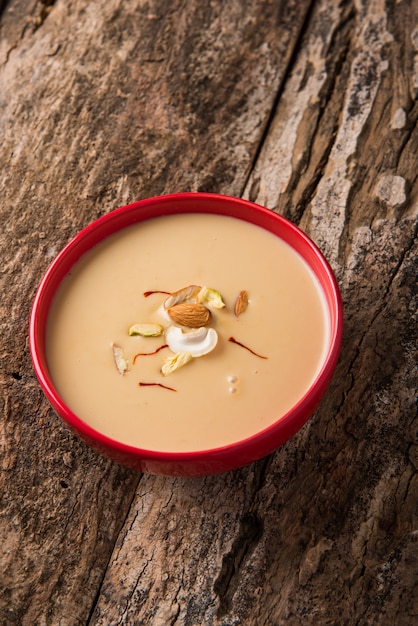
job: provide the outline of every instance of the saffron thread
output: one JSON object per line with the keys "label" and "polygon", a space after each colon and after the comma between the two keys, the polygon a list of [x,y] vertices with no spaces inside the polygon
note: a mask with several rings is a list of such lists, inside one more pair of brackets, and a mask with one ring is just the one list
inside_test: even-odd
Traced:
{"label": "saffron thread", "polygon": [[139,381],[138,386],[158,386],[164,389],[170,390],[171,391],[176,392],[177,390],[171,387],[165,385],[161,383],[155,382],[140,382]]}
{"label": "saffron thread", "polygon": [[137,358],[141,356],[148,356],[153,355],[157,353],[161,350],[169,346],[166,344],[164,344],[152,352],[144,353],[137,353],[134,357],[132,363],[135,364]]}
{"label": "saffron thread", "polygon": [[148,297],[154,294],[162,294],[171,295],[171,292],[155,290],[156,291],[147,291],[143,292],[143,296],[146,297]]}
{"label": "saffron thread", "polygon": [[227,340],[230,341],[232,343],[234,343],[245,349],[254,355],[262,359],[268,360],[267,359],[269,358],[266,356],[264,356],[257,353],[253,350],[244,344],[238,341],[233,337],[232,336]]}

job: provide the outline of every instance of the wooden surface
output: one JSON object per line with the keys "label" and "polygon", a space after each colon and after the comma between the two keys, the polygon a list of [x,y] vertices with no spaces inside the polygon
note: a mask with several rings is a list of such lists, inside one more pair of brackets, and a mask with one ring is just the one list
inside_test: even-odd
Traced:
{"label": "wooden surface", "polygon": [[[416,411],[416,297],[418,186],[417,173],[418,1],[348,0],[214,0],[210,2],[149,0],[3,0],[0,4],[0,170],[1,249],[1,480],[0,623],[9,626],[218,625],[356,625],[409,626],[418,622],[418,480],[418,423]],[[330,390],[315,415],[293,439],[269,457],[238,471],[200,479],[176,479],[137,474],[98,456],[67,431],[43,397],[31,367],[27,335],[30,308],[39,280],[56,253],[77,231],[102,214],[137,199],[170,192],[202,190],[246,197],[291,218],[315,240],[336,270],[345,306],[345,329],[341,357]]]}

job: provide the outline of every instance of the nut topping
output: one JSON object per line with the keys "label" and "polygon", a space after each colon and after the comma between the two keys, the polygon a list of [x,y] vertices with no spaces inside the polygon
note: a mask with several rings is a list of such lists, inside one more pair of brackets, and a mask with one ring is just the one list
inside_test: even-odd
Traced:
{"label": "nut topping", "polygon": [[201,287],[196,285],[190,285],[186,287],[172,293],[170,295],[164,302],[164,308],[168,309],[176,305],[181,303],[192,302],[196,301],[197,294],[201,291]]}
{"label": "nut topping", "polygon": [[219,309],[225,307],[225,303],[223,301],[221,294],[217,291],[213,289],[205,287],[202,287],[197,296],[197,302],[207,304],[210,308]]}
{"label": "nut topping", "polygon": [[216,346],[218,341],[218,336],[216,330],[212,328],[203,327],[187,331],[183,331],[180,327],[173,325],[166,332],[166,338],[167,344],[170,350],[175,353],[190,352],[193,357],[200,357],[205,355],[212,351]]}
{"label": "nut topping", "polygon": [[131,326],[128,332],[129,336],[134,336],[153,337],[160,336],[163,332],[163,326],[159,324],[146,323],[144,324],[135,324]]}
{"label": "nut topping", "polygon": [[[130,327],[128,331],[129,336],[154,337],[165,335],[165,343],[151,351],[141,352],[135,355],[132,361],[133,366],[138,357],[154,355],[167,347],[173,353],[164,359],[160,371],[165,377],[194,359],[209,354],[218,344],[218,335],[214,327],[209,327],[212,316],[216,317],[219,310],[226,306],[220,293],[214,289],[193,284],[171,293],[164,291],[144,291],[144,297],[157,293],[169,295],[158,310],[158,315],[165,320],[161,323],[137,323]],[[112,347],[115,365],[120,375],[124,375],[130,368],[122,348],[113,342]],[[247,309],[249,301],[247,291],[241,289],[235,303],[234,312],[237,318]],[[228,341],[238,345],[261,359],[269,358],[259,354],[233,337],[229,337]],[[172,391],[176,390],[161,383],[140,381],[138,386],[158,386]]]}
{"label": "nut topping", "polygon": [[120,375],[124,375],[129,368],[128,362],[125,358],[123,350],[118,344],[112,343],[111,345],[115,364]]}
{"label": "nut topping", "polygon": [[183,353],[175,354],[172,356],[166,358],[161,368],[161,373],[166,376],[183,366],[189,362],[193,359],[192,355],[188,351]]}
{"label": "nut topping", "polygon": [[211,317],[210,311],[202,304],[186,303],[181,303],[169,308],[167,312],[173,322],[178,325],[190,328],[199,328],[208,325]]}
{"label": "nut topping", "polygon": [[248,305],[248,295],[246,291],[245,290],[241,290],[239,294],[235,303],[234,312],[236,317],[237,317],[247,309]]}

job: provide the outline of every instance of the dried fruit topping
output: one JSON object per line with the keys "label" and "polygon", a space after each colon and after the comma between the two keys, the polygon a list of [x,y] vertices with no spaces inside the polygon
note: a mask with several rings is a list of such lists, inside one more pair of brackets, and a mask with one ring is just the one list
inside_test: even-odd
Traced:
{"label": "dried fruit topping", "polygon": [[185,332],[179,327],[173,326],[166,331],[166,339],[168,347],[175,353],[190,352],[193,357],[198,357],[203,356],[209,353],[216,347],[218,340],[217,332],[212,328],[200,328]]}
{"label": "dried fruit topping", "polygon": [[111,344],[113,352],[114,360],[117,368],[120,374],[124,375],[127,370],[129,369],[129,365],[127,360],[125,359],[123,351],[121,347],[114,343]]}
{"label": "dried fruit topping", "polygon": [[198,328],[206,326],[209,322],[211,317],[211,312],[202,304],[186,303],[183,303],[170,307],[167,311],[172,321],[176,324],[191,328]]}
{"label": "dried fruit topping", "polygon": [[221,294],[217,291],[213,289],[205,287],[202,288],[197,295],[197,302],[206,304],[210,307],[216,309],[220,309],[226,306],[223,300]]}
{"label": "dried fruit topping", "polygon": [[186,364],[191,361],[193,357],[190,352],[183,352],[185,353],[180,353],[166,358],[161,368],[161,373],[166,376],[175,371]]}
{"label": "dried fruit topping", "polygon": [[128,332],[130,336],[136,336],[153,337],[160,336],[163,332],[163,326],[159,324],[146,323],[144,324],[136,324],[130,327]]}
{"label": "dried fruit topping", "polygon": [[175,292],[174,292],[166,299],[163,306],[167,309],[181,303],[192,302],[196,302],[196,296],[200,291],[202,287],[195,285],[190,285]]}
{"label": "dried fruit topping", "polygon": [[[139,357],[154,355],[165,348],[169,348],[173,354],[165,359],[161,368],[161,372],[165,377],[183,366],[194,358],[203,356],[210,353],[216,346],[218,342],[218,335],[215,329],[208,326],[215,311],[224,308],[225,304],[220,293],[213,289],[196,285],[190,285],[175,292],[171,293],[164,291],[148,291],[143,293],[145,297],[152,294],[167,294],[168,296],[157,312],[167,322],[163,325],[155,323],[145,323],[135,324],[129,328],[129,336],[156,337],[164,334],[166,342],[154,350],[136,354],[133,359],[133,366]],[[120,374],[123,375],[129,369],[129,365],[120,346],[113,343],[112,346],[115,364]],[[248,295],[245,290],[241,290],[235,302],[234,311],[236,318],[248,308]],[[228,341],[237,344],[259,358],[267,359],[233,337],[229,337]],[[176,391],[157,382],[139,382],[138,386],[158,386]]]}
{"label": "dried fruit topping", "polygon": [[245,290],[241,290],[239,294],[235,303],[234,312],[236,316],[237,317],[247,309],[248,305],[248,295],[246,291]]}

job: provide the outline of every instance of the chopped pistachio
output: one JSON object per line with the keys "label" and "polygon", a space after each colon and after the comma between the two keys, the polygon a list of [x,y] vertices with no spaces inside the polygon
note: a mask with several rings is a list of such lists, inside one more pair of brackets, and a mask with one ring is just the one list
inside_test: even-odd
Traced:
{"label": "chopped pistachio", "polygon": [[163,332],[163,327],[159,324],[146,323],[144,324],[135,324],[131,326],[128,332],[130,336],[136,336],[153,337],[160,336]]}
{"label": "chopped pistachio", "polygon": [[213,289],[205,287],[202,288],[197,295],[197,301],[200,303],[206,303],[210,307],[218,309],[225,307],[225,303],[223,301],[221,294],[217,291]]}
{"label": "chopped pistachio", "polygon": [[161,373],[165,376],[173,372],[186,364],[193,358],[191,352],[185,352],[183,353],[179,353],[169,357],[165,359],[161,368]]}
{"label": "chopped pistachio", "polygon": [[114,359],[117,368],[120,374],[124,375],[127,370],[129,369],[129,365],[127,360],[125,359],[123,351],[121,347],[114,343],[111,344],[112,347]]}

